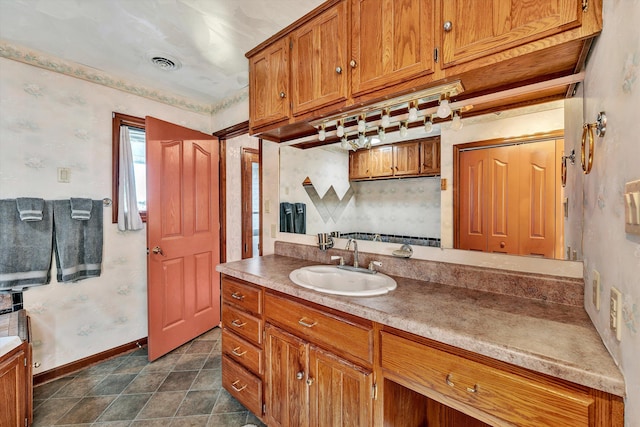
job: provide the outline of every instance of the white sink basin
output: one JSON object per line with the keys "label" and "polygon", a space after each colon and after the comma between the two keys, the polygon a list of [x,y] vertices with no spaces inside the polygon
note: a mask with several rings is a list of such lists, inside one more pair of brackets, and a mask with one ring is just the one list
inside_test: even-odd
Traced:
{"label": "white sink basin", "polygon": [[22,340],[17,336],[10,336],[6,337],[0,337],[0,357],[8,353],[15,348],[22,344]]}
{"label": "white sink basin", "polygon": [[330,294],[352,296],[371,296],[384,294],[396,288],[397,284],[395,280],[388,276],[381,273],[372,274],[343,270],[331,265],[317,265],[300,268],[291,272],[289,276],[292,281],[300,286],[321,292]]}

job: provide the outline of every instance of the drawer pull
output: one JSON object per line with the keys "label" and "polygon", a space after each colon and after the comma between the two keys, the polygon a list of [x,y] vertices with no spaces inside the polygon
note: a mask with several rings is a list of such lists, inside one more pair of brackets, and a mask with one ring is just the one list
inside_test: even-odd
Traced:
{"label": "drawer pull", "polygon": [[466,388],[468,392],[472,393],[476,393],[478,391],[478,387],[477,384],[474,384],[473,388],[469,388],[469,387]]}
{"label": "drawer pull", "polygon": [[231,295],[231,297],[237,300],[242,300],[246,297],[245,296],[237,292],[233,292]]}
{"label": "drawer pull", "polygon": [[231,322],[231,324],[234,326],[240,328],[246,325],[246,322],[242,322],[238,319],[236,319]]}
{"label": "drawer pull", "polygon": [[245,384],[244,386],[240,387],[238,387],[238,385],[240,382],[240,380],[237,380],[231,384],[232,388],[237,392],[242,392],[245,388],[246,390],[247,385]]}
{"label": "drawer pull", "polygon": [[298,380],[302,380],[304,377],[304,373],[303,371],[299,371],[298,373],[297,371],[296,378]]}
{"label": "drawer pull", "polygon": [[451,374],[448,374],[445,380],[448,386],[449,385],[451,387],[455,387],[455,385],[451,380]]}
{"label": "drawer pull", "polygon": [[312,328],[313,326],[317,325],[317,322],[312,322],[312,323],[308,321],[303,317],[297,322],[301,325],[308,328]]}
{"label": "drawer pull", "polygon": [[241,347],[237,347],[232,350],[232,354],[238,357],[240,357],[244,356],[247,352],[248,351],[239,352],[240,348]]}

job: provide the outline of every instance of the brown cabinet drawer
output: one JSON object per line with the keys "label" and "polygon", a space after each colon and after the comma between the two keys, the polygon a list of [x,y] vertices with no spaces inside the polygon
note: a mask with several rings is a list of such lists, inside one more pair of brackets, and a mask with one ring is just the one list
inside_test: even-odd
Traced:
{"label": "brown cabinet drawer", "polygon": [[373,359],[373,331],[372,326],[367,327],[337,316],[329,314],[293,301],[266,292],[265,297],[265,314],[268,320],[311,342],[334,350],[337,354],[354,357],[361,361],[372,363]]}
{"label": "brown cabinet drawer", "polygon": [[589,412],[594,402],[593,398],[582,392],[569,386],[565,387],[544,378],[527,378],[497,367],[486,365],[385,332],[381,332],[381,363],[385,377],[420,392],[433,399],[454,407],[459,403],[463,404],[456,408],[473,416],[478,416],[478,411],[520,426],[560,425],[565,426],[589,426]]}
{"label": "brown cabinet drawer", "polygon": [[224,277],[222,281],[222,297],[223,301],[235,306],[241,308],[254,314],[262,314],[262,290],[254,286],[226,277]]}
{"label": "brown cabinet drawer", "polygon": [[258,345],[262,344],[262,339],[263,321],[243,311],[224,303],[222,309],[222,321],[223,327]]}
{"label": "brown cabinet drawer", "polygon": [[223,329],[222,336],[222,352],[230,358],[256,374],[259,375],[263,373],[262,354],[262,350],[256,347],[243,339],[232,333],[226,329]]}
{"label": "brown cabinet drawer", "polygon": [[222,362],[222,383],[223,387],[250,411],[259,416],[262,415],[262,381],[258,378],[244,369],[225,355],[223,355]]}

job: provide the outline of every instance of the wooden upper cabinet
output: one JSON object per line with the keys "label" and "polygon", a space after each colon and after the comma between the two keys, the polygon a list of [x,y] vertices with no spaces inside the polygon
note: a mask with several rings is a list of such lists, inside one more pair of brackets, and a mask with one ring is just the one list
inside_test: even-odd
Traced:
{"label": "wooden upper cabinet", "polygon": [[443,45],[442,49],[443,67],[452,66],[498,52],[581,26],[583,13],[580,0],[538,0],[534,1],[512,0],[441,0],[442,22],[436,23],[443,35]]}
{"label": "wooden upper cabinet", "polygon": [[295,115],[319,108],[325,105],[341,101],[347,99],[348,49],[347,2],[340,2],[294,32],[291,37],[292,45],[291,53],[293,114]]}
{"label": "wooden upper cabinet", "polygon": [[357,95],[379,89],[434,72],[434,28],[435,0],[352,0],[352,55],[350,64],[352,72],[352,94]]}
{"label": "wooden upper cabinet", "polygon": [[394,175],[396,176],[411,175],[416,175],[420,173],[420,142],[412,142],[410,143],[406,143],[395,145],[393,147],[393,161]]}
{"label": "wooden upper cabinet", "polygon": [[350,152],[349,157],[349,180],[355,180],[369,178],[371,177],[370,170],[370,150],[359,150],[354,152]]}
{"label": "wooden upper cabinet", "polygon": [[420,153],[420,173],[424,175],[439,175],[441,171],[440,162],[440,139],[438,137],[427,140],[421,142]]}
{"label": "wooden upper cabinet", "polygon": [[390,144],[386,146],[375,147],[370,149],[370,173],[371,177],[376,177],[376,178],[393,176],[394,172],[393,161],[393,148]]}
{"label": "wooden upper cabinet", "polygon": [[288,119],[290,115],[289,86],[289,39],[285,37],[252,56],[249,60],[250,86],[250,125],[252,129]]}

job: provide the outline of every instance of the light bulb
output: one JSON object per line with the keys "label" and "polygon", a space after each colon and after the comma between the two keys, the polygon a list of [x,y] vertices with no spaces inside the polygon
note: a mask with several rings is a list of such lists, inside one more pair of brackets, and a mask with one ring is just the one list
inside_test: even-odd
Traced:
{"label": "light bulb", "polygon": [[426,118],[424,124],[424,129],[425,133],[431,133],[433,130],[433,124],[430,118]]}
{"label": "light bulb", "polygon": [[410,105],[408,117],[408,120],[412,122],[417,120],[418,116],[418,111],[415,102],[412,102]]}
{"label": "light bulb", "polygon": [[343,136],[341,139],[341,148],[346,150],[350,147],[349,146],[348,140],[346,136]]}
{"label": "light bulb", "polygon": [[451,124],[451,129],[455,130],[459,130],[463,127],[463,123],[461,121],[461,117],[457,114],[456,113],[453,117]]}
{"label": "light bulb", "polygon": [[404,121],[400,126],[400,136],[402,137],[406,137],[408,132],[407,125],[406,121],[405,123]]}
{"label": "light bulb", "polygon": [[319,131],[318,134],[318,140],[322,142],[323,140],[324,142],[326,138],[326,134],[324,126],[322,126]]}
{"label": "light bulb", "polygon": [[380,141],[384,141],[386,138],[386,132],[383,126],[378,129],[378,136]]}
{"label": "light bulb", "polygon": [[390,124],[390,113],[388,109],[385,109],[382,114],[381,121],[380,125],[384,128],[388,127]]}
{"label": "light bulb", "polygon": [[370,149],[372,145],[371,137],[367,137],[363,146],[366,149]]}
{"label": "light bulb", "polygon": [[446,99],[442,99],[444,100],[441,100],[438,108],[436,113],[438,117],[443,119],[448,117],[451,113],[451,109],[449,105],[449,101]]}
{"label": "light bulb", "polygon": [[365,134],[363,133],[359,133],[358,138],[358,146],[360,147],[364,147],[365,145]]}
{"label": "light bulb", "polygon": [[336,131],[336,135],[341,138],[343,135],[344,137],[344,122],[341,120],[338,124]]}
{"label": "light bulb", "polygon": [[360,116],[357,127],[357,131],[360,133],[362,133],[366,131],[366,123],[365,118],[364,116]]}

